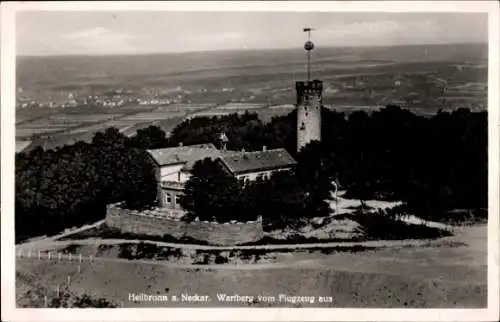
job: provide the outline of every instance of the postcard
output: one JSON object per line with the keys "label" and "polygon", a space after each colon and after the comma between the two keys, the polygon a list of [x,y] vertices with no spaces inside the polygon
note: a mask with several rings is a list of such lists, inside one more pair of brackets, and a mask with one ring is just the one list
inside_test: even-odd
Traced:
{"label": "postcard", "polygon": [[1,103],[2,318],[8,321],[305,321],[454,321],[497,320],[499,312],[499,77],[499,4],[487,1],[329,2],[13,2],[2,4],[2,80]]}

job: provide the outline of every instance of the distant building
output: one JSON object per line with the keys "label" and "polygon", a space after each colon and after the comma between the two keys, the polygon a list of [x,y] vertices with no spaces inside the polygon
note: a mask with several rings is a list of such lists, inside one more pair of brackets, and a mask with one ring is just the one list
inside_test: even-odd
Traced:
{"label": "distant building", "polygon": [[166,148],[162,149],[148,150],[148,152],[156,164],[156,178],[158,185],[158,201],[163,207],[175,209],[180,209],[179,198],[184,188],[184,183],[189,180],[193,166],[198,161],[208,158],[215,159],[221,156],[223,152],[219,150],[212,144],[199,144],[201,145],[182,146]]}
{"label": "distant building", "polygon": [[243,151],[226,151],[217,149],[213,144],[201,144],[197,145],[182,146],[151,150],[147,150],[156,165],[156,178],[158,185],[158,195],[157,199],[162,207],[174,210],[183,211],[179,203],[179,198],[183,193],[185,184],[191,176],[191,172],[195,163],[206,158],[210,158],[217,161],[227,172],[242,180],[255,180],[258,176],[269,177],[274,171],[284,171],[292,169],[297,163],[290,154],[284,149],[278,149],[268,150],[264,147],[262,151],[247,152]]}

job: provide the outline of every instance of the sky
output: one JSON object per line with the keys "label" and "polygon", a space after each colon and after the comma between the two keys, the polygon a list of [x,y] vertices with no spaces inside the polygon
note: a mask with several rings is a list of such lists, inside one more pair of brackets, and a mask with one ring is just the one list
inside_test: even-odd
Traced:
{"label": "sky", "polygon": [[17,13],[16,24],[16,47],[18,55],[40,56],[61,55],[97,55],[158,53],[221,50],[230,50],[288,48],[302,47],[307,35],[301,30],[309,25],[314,28],[312,39],[317,46],[330,47],[407,45],[414,44],[473,43],[487,43],[487,15],[479,13],[380,13],[288,12],[114,12],[26,11]]}

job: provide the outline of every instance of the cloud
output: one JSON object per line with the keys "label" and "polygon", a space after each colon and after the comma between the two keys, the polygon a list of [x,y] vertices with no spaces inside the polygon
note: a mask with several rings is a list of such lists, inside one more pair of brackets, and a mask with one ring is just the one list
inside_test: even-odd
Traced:
{"label": "cloud", "polygon": [[371,21],[347,23],[336,23],[325,26],[315,32],[314,38],[323,42],[334,43],[337,45],[386,45],[427,41],[431,41],[441,30],[436,24],[428,20],[420,21],[406,21],[384,20],[378,21]]}
{"label": "cloud", "polygon": [[249,39],[249,35],[241,32],[217,32],[213,33],[192,34],[182,38],[181,46],[193,50],[211,50],[235,48],[243,48],[246,44]]}
{"label": "cloud", "polygon": [[60,35],[59,39],[64,42],[68,46],[81,49],[85,53],[89,52],[96,53],[119,53],[129,51],[130,49],[134,50],[134,41],[138,38],[135,35],[114,31],[110,29],[102,27],[95,27],[87,29]]}
{"label": "cloud", "polygon": [[104,39],[102,38],[109,39],[117,40],[121,39],[123,40],[136,38],[133,35],[124,33],[116,32],[112,30],[102,27],[95,27],[92,28],[75,32],[61,35],[60,38],[65,39],[74,39],[79,40],[92,39]]}
{"label": "cloud", "polygon": [[195,35],[191,36],[189,40],[194,43],[210,44],[219,45],[223,45],[244,39],[245,39],[245,34],[238,32],[219,32],[219,33]]}

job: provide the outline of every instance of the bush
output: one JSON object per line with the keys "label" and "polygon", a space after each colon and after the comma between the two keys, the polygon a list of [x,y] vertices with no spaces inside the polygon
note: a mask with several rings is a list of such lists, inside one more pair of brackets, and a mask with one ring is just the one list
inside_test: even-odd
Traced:
{"label": "bush", "polygon": [[114,308],[118,307],[117,305],[103,298],[96,298],[98,299],[93,298],[86,294],[85,295],[77,297],[72,306],[78,308]]}
{"label": "bush", "polygon": [[216,263],[214,264],[223,264],[228,263],[228,258],[224,257],[219,254],[217,254],[214,262]]}
{"label": "bush", "polygon": [[436,228],[422,225],[409,224],[380,212],[378,213],[368,213],[358,212],[352,215],[351,219],[357,222],[361,227],[359,228],[360,232],[364,234],[365,238],[370,239],[378,240],[382,239],[389,240],[414,239],[430,239],[448,236],[451,236],[450,232]]}
{"label": "bush", "polygon": [[129,259],[130,260],[135,259],[135,256],[132,255],[134,251],[135,245],[131,244],[121,244],[119,247],[119,255],[118,253],[119,258]]}
{"label": "bush", "polygon": [[65,254],[69,254],[70,253],[74,254],[76,251],[77,250],[82,247],[82,246],[74,244],[71,244],[67,246],[61,251]]}

